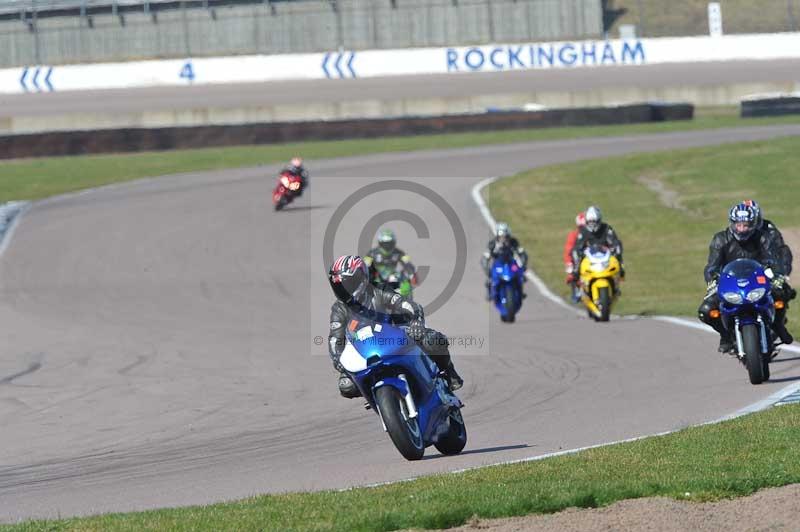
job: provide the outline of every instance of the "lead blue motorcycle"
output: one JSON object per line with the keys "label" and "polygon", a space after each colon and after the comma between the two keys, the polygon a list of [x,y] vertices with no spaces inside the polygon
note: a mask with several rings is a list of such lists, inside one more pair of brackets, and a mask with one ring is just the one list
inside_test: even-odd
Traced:
{"label": "lead blue motorcycle", "polygon": [[376,412],[398,451],[408,460],[422,459],[426,447],[432,445],[444,455],[461,453],[467,442],[466,428],[461,414],[462,402],[449,389],[438,367],[405,332],[402,328],[383,323],[354,320],[347,326],[346,345],[339,360],[367,401],[367,406]]}
{"label": "lead blue motorcycle", "polygon": [[491,269],[491,290],[490,295],[493,302],[498,311],[503,322],[513,323],[522,303],[522,284],[524,280],[524,270],[515,259],[511,252],[500,255],[494,259]]}
{"label": "lead blue motorcycle", "polygon": [[727,264],[722,271],[718,283],[718,292],[721,316],[724,326],[734,334],[736,355],[746,367],[752,384],[759,384],[769,379],[770,375],[769,363],[773,354],[773,335],[772,326],[775,316],[775,303],[771,294],[770,277],[759,262],[748,259],[737,259]]}

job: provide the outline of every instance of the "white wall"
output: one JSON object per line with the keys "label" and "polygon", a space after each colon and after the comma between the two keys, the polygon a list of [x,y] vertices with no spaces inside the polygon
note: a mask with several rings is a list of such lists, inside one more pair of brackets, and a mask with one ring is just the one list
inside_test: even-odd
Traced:
{"label": "white wall", "polygon": [[712,37],[666,38],[655,39],[563,42],[489,45],[473,47],[433,48],[320,53],[290,55],[248,56],[63,66],[54,67],[44,66],[0,70],[0,93],[13,93],[130,88],[211,83],[260,82],[264,81],[363,77],[503,71],[513,69],[574,68],[685,62],[750,60],[800,57],[800,33],[785,33]]}

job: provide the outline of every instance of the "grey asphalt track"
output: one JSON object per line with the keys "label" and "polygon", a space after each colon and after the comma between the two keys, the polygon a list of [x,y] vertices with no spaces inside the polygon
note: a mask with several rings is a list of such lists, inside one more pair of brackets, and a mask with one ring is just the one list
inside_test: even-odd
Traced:
{"label": "grey asphalt track", "polygon": [[214,108],[248,108],[271,105],[383,100],[469,97],[487,94],[531,93],[545,91],[577,92],[616,87],[654,89],[699,86],[724,86],[735,83],[800,82],[800,58],[765,61],[745,61],[541,70],[525,70],[494,73],[386,77],[349,80],[326,80],[208,85],[122,90],[57,92],[21,95],[0,95],[0,118],[10,116],[47,116],[57,114],[89,112],[121,113]]}
{"label": "grey asphalt track", "polygon": [[[284,212],[274,214],[268,201],[274,167],[178,175],[109,187],[35,203],[20,224],[0,264],[0,521],[216,502],[261,493],[348,487],[460,469],[673,429],[721,417],[769,395],[800,376],[800,361],[789,356],[773,366],[773,382],[752,387],[739,363],[716,353],[714,337],[701,331],[644,319],[597,324],[578,317],[537,295],[532,287],[516,324],[504,325],[485,301],[478,258],[490,234],[469,193],[481,178],[563,161],[800,134],[800,125],[517,144],[467,149],[377,155],[308,163],[313,173],[312,189]],[[431,447],[424,461],[409,463],[398,455],[373,412],[363,411],[360,401],[338,398],[331,362],[312,338],[327,335],[327,314],[332,298],[323,273],[320,237],[339,203],[358,186],[392,177],[413,180],[434,189],[454,209],[466,233],[468,262],[463,280],[446,306],[429,316],[428,324],[455,337],[483,337],[484,348],[456,346],[455,359],[467,383],[461,393],[470,442],[462,456],[442,457]],[[449,228],[433,203],[402,191],[362,202],[342,222],[334,247],[336,253],[354,250],[364,220],[386,209],[403,208],[418,214],[431,228],[430,239],[416,238],[407,224],[397,224],[401,243],[419,264],[431,265],[431,273],[416,295],[423,304],[432,299],[452,272],[455,247]]]}

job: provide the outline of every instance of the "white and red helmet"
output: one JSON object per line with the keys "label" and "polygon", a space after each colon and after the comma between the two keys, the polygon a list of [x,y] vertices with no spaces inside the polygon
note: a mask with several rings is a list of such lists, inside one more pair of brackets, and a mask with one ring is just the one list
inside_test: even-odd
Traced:
{"label": "white and red helmet", "polygon": [[368,270],[366,265],[360,256],[350,255],[343,255],[334,261],[328,272],[328,276],[329,282],[334,293],[339,300],[345,303],[349,303],[353,301],[361,301],[364,294],[366,293],[369,282]]}
{"label": "white and red helmet", "polygon": [[582,212],[577,215],[575,219],[575,223],[578,228],[585,226],[586,222],[586,217],[585,212]]}

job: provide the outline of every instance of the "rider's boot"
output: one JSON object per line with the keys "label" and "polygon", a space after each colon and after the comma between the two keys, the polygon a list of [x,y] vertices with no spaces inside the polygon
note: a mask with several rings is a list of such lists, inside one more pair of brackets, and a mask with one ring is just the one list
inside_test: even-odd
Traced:
{"label": "rider's boot", "polygon": [[577,282],[573,282],[572,284],[571,282],[572,294],[572,299],[574,303],[576,303],[580,302],[581,298],[581,290]]}
{"label": "rider's boot", "polygon": [[491,296],[491,281],[487,279],[485,282],[486,292],[486,293],[485,297],[487,301],[491,301],[492,297]]}
{"label": "rider's boot", "polygon": [[343,372],[339,375],[338,384],[339,391],[342,396],[346,398],[354,398],[362,396],[358,388],[347,373]]}
{"label": "rider's boot", "polygon": [[730,334],[726,330],[724,333],[720,333],[720,338],[718,350],[721,353],[728,353],[733,352],[735,348],[735,344]]}
{"label": "rider's boot", "polygon": [[463,380],[457,372],[451,362],[448,366],[443,372],[449,388],[452,392],[459,389],[463,386]]}
{"label": "rider's boot", "polygon": [[787,344],[793,343],[794,339],[790,332],[786,328],[785,324],[786,320],[785,316],[777,315],[773,324],[773,328],[778,335],[782,343]]}

